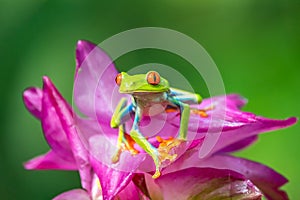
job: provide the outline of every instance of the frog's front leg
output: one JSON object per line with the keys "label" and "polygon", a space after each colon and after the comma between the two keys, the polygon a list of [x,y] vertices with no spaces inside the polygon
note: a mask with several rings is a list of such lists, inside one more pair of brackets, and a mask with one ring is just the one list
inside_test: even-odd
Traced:
{"label": "frog's front leg", "polygon": [[[175,99],[183,103],[192,104],[199,104],[202,102],[202,98],[199,94],[195,93],[193,93],[186,91],[174,88],[170,88],[170,90],[169,95]],[[210,107],[203,109],[191,108],[191,113],[196,114],[197,114],[202,117],[206,117],[209,115],[205,112],[212,109],[212,107]]]}
{"label": "frog's front leg", "polygon": [[142,134],[139,129],[139,125],[142,115],[142,110],[138,107],[136,107],[134,122],[131,130],[130,135],[135,142],[144,150],[151,156],[155,164],[156,168],[155,174],[151,177],[156,178],[158,178],[160,175],[160,169],[161,161],[159,157],[159,153],[155,147],[151,145],[148,141]]}
{"label": "frog's front leg", "polygon": [[117,143],[117,151],[113,157],[112,160],[113,163],[115,163],[119,161],[119,158],[123,148],[122,146],[124,142],[125,145],[133,155],[137,153],[137,149],[136,151],[127,140],[124,135],[125,131],[125,127],[124,123],[129,119],[130,115],[130,113],[132,113],[134,109],[134,105],[132,103],[128,105],[127,104],[127,100],[126,98],[122,98],[118,104],[113,115],[111,119],[111,123],[110,124],[112,128],[119,128],[119,131]]}
{"label": "frog's front leg", "polygon": [[127,99],[125,98],[121,98],[121,99],[116,107],[111,119],[110,125],[112,128],[116,128],[123,124],[130,118],[130,113],[134,111],[134,105],[132,103],[128,105],[127,104]]}
{"label": "frog's front leg", "polygon": [[185,141],[187,136],[188,125],[190,113],[190,106],[187,104],[182,102],[175,98],[171,96],[168,96],[167,98],[169,102],[179,107],[180,111],[180,128],[179,132],[178,139],[181,140]]}
{"label": "frog's front leg", "polygon": [[169,96],[171,96],[175,99],[181,102],[189,104],[200,104],[202,102],[202,98],[199,94],[195,93],[193,93],[186,91],[174,88],[170,88]]}

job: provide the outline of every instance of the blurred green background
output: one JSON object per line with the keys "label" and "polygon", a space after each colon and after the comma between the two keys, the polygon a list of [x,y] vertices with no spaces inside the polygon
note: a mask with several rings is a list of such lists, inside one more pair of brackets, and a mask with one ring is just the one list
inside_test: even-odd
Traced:
{"label": "blurred green background", "polygon": [[[1,72],[0,76],[1,102],[1,124],[2,130],[0,136],[0,169],[1,173],[0,192],[0,199],[50,199],[61,192],[81,186],[76,172],[40,171],[25,171],[21,164],[31,158],[47,151],[48,147],[43,137],[40,125],[24,108],[21,96],[23,90],[30,86],[41,86],[41,78],[44,74],[49,76],[70,103],[72,98],[72,89],[75,60],[75,46],[78,39],[85,39],[98,43],[113,35],[125,30],[140,27],[150,26],[170,28],[181,32],[191,37],[203,45],[216,63],[222,75],[227,93],[239,93],[248,98],[250,103],[243,109],[272,118],[285,118],[291,116],[300,116],[300,95],[299,91],[300,79],[299,55],[300,51],[300,0],[269,0],[185,1],[174,0],[162,1],[112,1],[108,2],[69,0],[34,0],[20,1],[0,0],[0,40]],[[272,167],[286,176],[291,181],[284,187],[292,199],[300,198],[299,147],[299,124],[287,129],[261,135],[260,140],[252,147],[237,154],[261,162]],[[188,65],[175,56],[161,51],[146,50],[130,53],[116,61],[121,70],[127,70],[136,65],[151,62],[156,62],[174,66]],[[191,81],[195,90],[204,96],[208,95],[206,90],[194,77]],[[191,77],[192,72],[182,70],[185,76]]]}

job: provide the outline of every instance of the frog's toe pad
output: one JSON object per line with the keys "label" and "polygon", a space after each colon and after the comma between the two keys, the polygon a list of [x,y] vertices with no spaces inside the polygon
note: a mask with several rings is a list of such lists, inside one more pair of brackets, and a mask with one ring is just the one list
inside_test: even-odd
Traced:
{"label": "frog's toe pad", "polygon": [[154,179],[157,179],[159,176],[160,178],[161,172],[158,170],[157,169],[154,175],[152,175],[153,180]]}

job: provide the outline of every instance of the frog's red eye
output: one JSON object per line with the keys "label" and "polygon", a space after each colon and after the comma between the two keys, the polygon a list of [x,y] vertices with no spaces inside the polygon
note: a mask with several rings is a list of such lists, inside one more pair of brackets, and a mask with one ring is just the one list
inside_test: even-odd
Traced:
{"label": "frog's red eye", "polygon": [[116,76],[115,81],[118,86],[120,86],[122,79],[122,74],[120,73]]}
{"label": "frog's red eye", "polygon": [[157,72],[153,71],[152,71],[148,73],[147,76],[147,82],[152,85],[158,85],[160,82],[160,76]]}

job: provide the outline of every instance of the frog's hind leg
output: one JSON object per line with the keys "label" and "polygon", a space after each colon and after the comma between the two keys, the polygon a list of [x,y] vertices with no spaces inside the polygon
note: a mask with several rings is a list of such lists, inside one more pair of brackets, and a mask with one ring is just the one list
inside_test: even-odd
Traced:
{"label": "frog's hind leg", "polygon": [[155,164],[156,168],[155,173],[152,177],[154,178],[158,178],[159,177],[161,173],[160,172],[161,159],[160,159],[158,150],[151,144],[149,142],[142,134],[139,129],[139,123],[142,115],[142,111],[137,107],[136,109],[134,121],[130,135],[135,142],[144,150],[151,156]]}
{"label": "frog's hind leg", "polygon": [[131,136],[125,133],[125,125],[123,124],[119,126],[119,133],[117,143],[117,150],[113,157],[112,158],[112,163],[117,163],[119,160],[120,156],[123,151],[128,151],[133,155],[135,155],[139,153],[139,152],[134,146],[135,142],[131,137]]}

